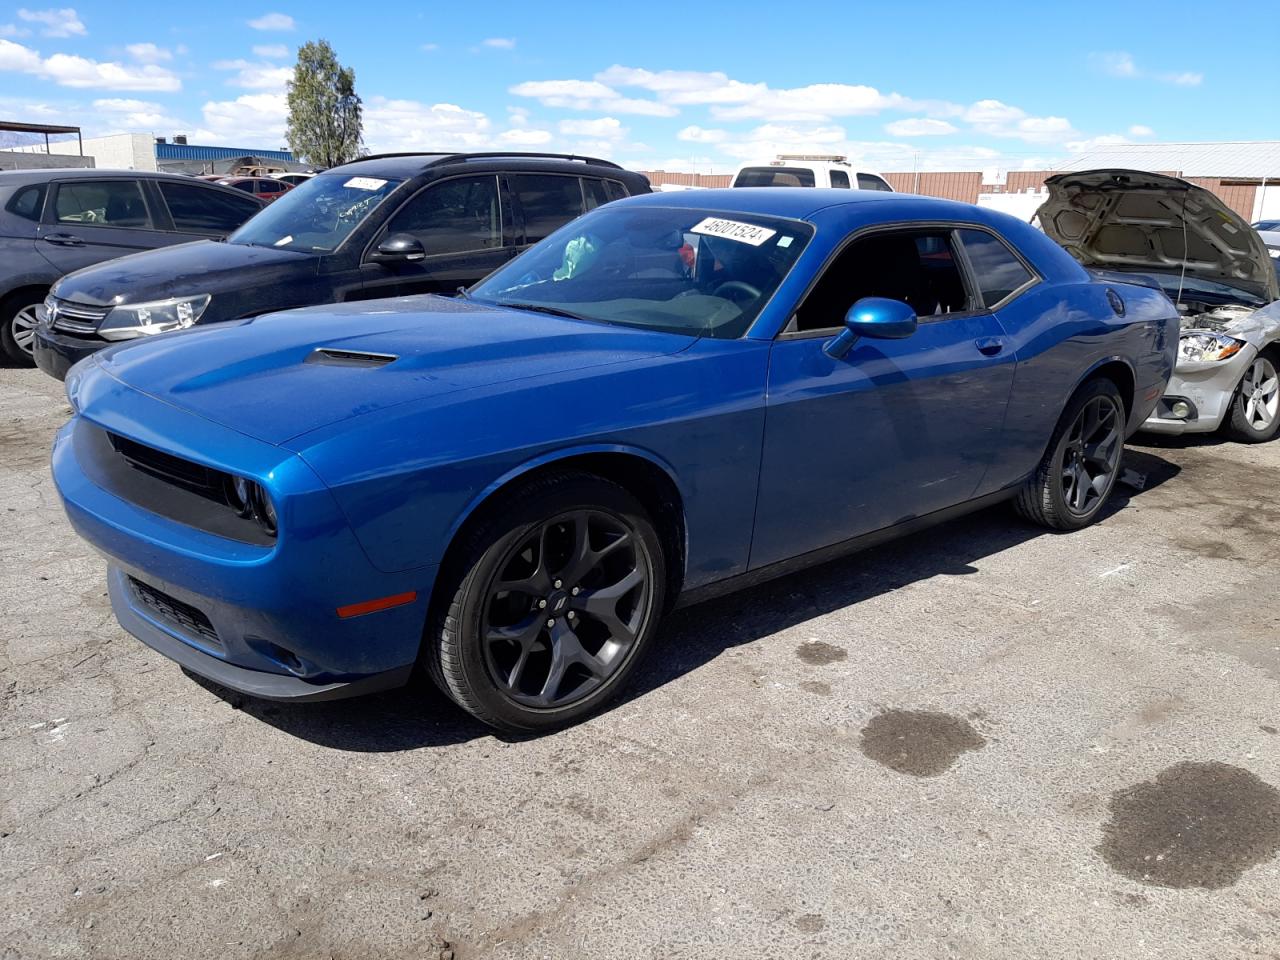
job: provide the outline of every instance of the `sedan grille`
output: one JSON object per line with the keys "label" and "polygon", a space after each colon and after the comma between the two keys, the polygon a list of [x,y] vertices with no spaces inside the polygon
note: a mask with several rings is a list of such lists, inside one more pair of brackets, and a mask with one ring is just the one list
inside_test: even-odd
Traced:
{"label": "sedan grille", "polygon": [[110,307],[89,306],[51,297],[46,304],[53,329],[74,334],[95,334],[98,326],[110,311]]}
{"label": "sedan grille", "polygon": [[221,646],[221,642],[209,619],[202,611],[132,577],[128,579],[135,595],[140,602],[159,619],[187,634],[217,646]]}

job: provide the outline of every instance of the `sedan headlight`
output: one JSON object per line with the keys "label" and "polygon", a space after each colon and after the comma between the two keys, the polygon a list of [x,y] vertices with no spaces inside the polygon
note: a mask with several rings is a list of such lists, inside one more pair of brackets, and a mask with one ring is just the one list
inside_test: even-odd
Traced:
{"label": "sedan headlight", "polygon": [[1208,362],[1225,360],[1237,353],[1245,346],[1245,342],[1225,335],[1206,333],[1188,333],[1180,337],[1178,358],[1179,362]]}
{"label": "sedan headlight", "polygon": [[193,296],[145,303],[118,305],[111,310],[98,328],[98,333],[106,340],[123,340],[186,328],[198,321],[212,299],[208,293]]}
{"label": "sedan headlight", "polygon": [[276,536],[278,525],[277,515],[273,501],[262,485],[254,481],[238,475],[232,475],[227,478],[224,492],[227,502],[241,517],[254,519],[269,536]]}

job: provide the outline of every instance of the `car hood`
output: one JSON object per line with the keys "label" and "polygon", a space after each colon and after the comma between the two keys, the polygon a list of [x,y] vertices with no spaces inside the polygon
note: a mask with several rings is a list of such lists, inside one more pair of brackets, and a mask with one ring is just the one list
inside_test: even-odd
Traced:
{"label": "car hood", "polygon": [[1256,230],[1211,192],[1179,178],[1133,170],[1103,169],[1059,174],[1044,181],[1049,197],[1036,213],[1042,230],[1086,266],[1134,272],[1180,273],[1185,265],[1187,275],[1235,286],[1269,302],[1280,298],[1280,286],[1265,245]]}
{"label": "car hood", "polygon": [[136,390],[263,441],[279,445],[312,430],[408,402],[541,376],[571,376],[588,367],[628,362],[676,353],[695,342],[695,337],[582,321],[434,296],[423,296],[271,313],[234,324],[218,324],[123,344],[95,355],[105,371]]}
{"label": "car hood", "polygon": [[227,289],[240,289],[246,285],[244,271],[285,264],[296,264],[318,259],[314,254],[209,240],[201,240],[136,253],[86,268],[67,275],[56,284],[54,292],[59,298],[93,306],[105,306],[152,301],[195,292],[216,294]]}

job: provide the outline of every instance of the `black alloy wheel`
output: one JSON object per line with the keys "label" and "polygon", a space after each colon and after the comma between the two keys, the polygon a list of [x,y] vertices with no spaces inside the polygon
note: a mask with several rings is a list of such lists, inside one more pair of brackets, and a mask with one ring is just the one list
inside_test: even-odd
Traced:
{"label": "black alloy wheel", "polygon": [[442,573],[438,594],[449,608],[435,612],[424,645],[424,661],[434,680],[456,703],[491,726],[514,732],[535,732],[566,725],[594,712],[620,691],[647,649],[665,607],[666,567],[661,542],[648,515],[632,495],[619,485],[592,475],[566,472],[543,476],[491,504],[463,536]]}
{"label": "black alloy wheel", "polygon": [[1126,427],[1126,408],[1118,389],[1111,380],[1099,378],[1084,384],[1070,400],[1037,468],[1024,485],[1013,504],[1022,516],[1042,526],[1060,530],[1075,530],[1090,524],[1098,517],[1110,496],[1121,471]]}

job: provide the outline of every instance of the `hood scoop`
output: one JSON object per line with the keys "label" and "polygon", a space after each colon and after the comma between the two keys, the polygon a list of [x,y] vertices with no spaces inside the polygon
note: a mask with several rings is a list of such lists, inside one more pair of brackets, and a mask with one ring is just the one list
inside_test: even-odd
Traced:
{"label": "hood scoop", "polygon": [[399,359],[398,355],[333,348],[320,347],[307,356],[305,362],[348,367],[382,367]]}

